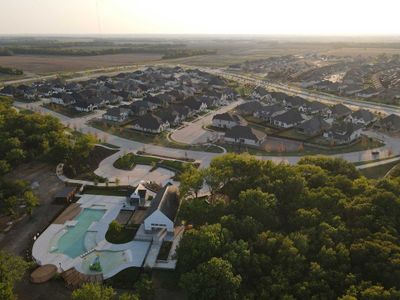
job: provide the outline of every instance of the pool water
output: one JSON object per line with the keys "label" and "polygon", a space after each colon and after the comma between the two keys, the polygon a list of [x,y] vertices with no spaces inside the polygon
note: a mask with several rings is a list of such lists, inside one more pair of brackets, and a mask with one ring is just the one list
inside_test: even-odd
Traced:
{"label": "pool water", "polygon": [[94,209],[86,208],[75,218],[73,219],[77,221],[77,223],[74,227],[67,227],[67,232],[61,236],[58,242],[56,252],[62,253],[72,258],[77,257],[91,249],[86,249],[85,244],[85,236],[89,227],[92,223],[100,220],[104,215],[106,210]]}

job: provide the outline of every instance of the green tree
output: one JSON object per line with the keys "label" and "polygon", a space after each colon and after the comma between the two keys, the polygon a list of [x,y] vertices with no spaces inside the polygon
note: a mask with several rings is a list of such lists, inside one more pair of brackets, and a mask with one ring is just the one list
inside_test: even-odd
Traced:
{"label": "green tree", "polygon": [[17,299],[13,292],[14,284],[22,278],[24,274],[27,270],[30,265],[19,256],[15,256],[7,252],[1,250],[0,253],[0,299],[8,300],[12,300]]}
{"label": "green tree", "polygon": [[26,209],[29,215],[31,215],[33,211],[34,208],[39,205],[39,200],[35,194],[31,191],[27,191],[23,194],[23,198],[26,205]]}
{"label": "green tree", "polygon": [[107,287],[103,285],[92,283],[86,283],[82,285],[82,287],[73,291],[71,297],[74,300],[110,300],[115,295],[115,291],[111,287]]}
{"label": "green tree", "polygon": [[149,300],[153,299],[154,295],[154,290],[153,283],[151,279],[147,274],[143,274],[137,282],[136,282],[134,287],[141,300]]}
{"label": "green tree", "polygon": [[224,259],[213,257],[208,261],[199,265],[195,270],[182,275],[181,281],[181,285],[187,293],[189,299],[204,300],[237,299],[238,295],[238,290],[241,283],[241,277],[233,273],[232,265]]}
{"label": "green tree", "polygon": [[180,183],[180,192],[182,196],[193,196],[198,199],[198,194],[201,189],[203,185],[203,175],[201,171],[196,168],[192,165],[188,165],[188,166],[184,171],[179,177]]}

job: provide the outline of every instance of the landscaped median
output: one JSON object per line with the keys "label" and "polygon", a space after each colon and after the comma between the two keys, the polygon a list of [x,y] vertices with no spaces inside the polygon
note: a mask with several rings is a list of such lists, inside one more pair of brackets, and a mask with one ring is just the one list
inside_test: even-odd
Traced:
{"label": "landscaped median", "polygon": [[122,156],[115,161],[113,165],[116,168],[124,170],[131,170],[137,165],[149,165],[153,166],[152,170],[153,170],[159,167],[167,169],[172,171],[178,174],[182,172],[186,166],[192,164],[196,166],[197,165],[191,162],[186,162],[178,160],[169,160],[157,157],[151,156],[145,156],[132,153],[127,153]]}

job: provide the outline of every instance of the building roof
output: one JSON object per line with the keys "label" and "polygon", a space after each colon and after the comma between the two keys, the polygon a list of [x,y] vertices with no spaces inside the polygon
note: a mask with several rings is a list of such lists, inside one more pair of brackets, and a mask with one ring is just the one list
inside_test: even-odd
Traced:
{"label": "building roof", "polygon": [[298,110],[294,108],[290,110],[278,115],[273,118],[274,120],[279,121],[283,123],[290,124],[296,124],[301,122],[304,120],[302,116]]}
{"label": "building roof", "polygon": [[171,221],[175,221],[176,216],[179,208],[180,202],[178,195],[178,191],[177,187],[173,186],[170,184],[166,184],[156,195],[154,199],[151,201],[151,205],[148,209],[147,216],[148,218],[154,211],[158,210],[168,217]]}
{"label": "building roof", "polygon": [[340,117],[350,115],[352,113],[351,109],[344,105],[340,103],[335,105],[334,105],[331,110],[333,115],[336,116]]}
{"label": "building roof", "polygon": [[325,104],[321,102],[317,101],[313,101],[308,104],[308,108],[312,111],[318,111],[323,110],[329,107]]}
{"label": "building roof", "polygon": [[119,117],[124,113],[128,114],[129,113],[129,109],[122,107],[112,107],[114,108],[109,108],[105,114],[106,115],[117,117]]}
{"label": "building roof", "polygon": [[213,119],[233,122],[240,122],[240,117],[238,115],[227,112],[220,114],[216,114],[213,118]]}
{"label": "building roof", "polygon": [[330,124],[325,121],[322,116],[316,116],[298,125],[297,127],[304,132],[311,133],[320,132],[326,130],[330,128]]}
{"label": "building roof", "polygon": [[254,112],[262,109],[263,108],[262,104],[258,101],[250,101],[241,104],[236,107],[236,110],[240,112],[241,113],[254,113]]}
{"label": "building roof", "polygon": [[246,139],[258,141],[265,139],[266,135],[266,134],[260,131],[258,131],[248,126],[237,125],[227,130],[226,134],[225,132],[225,137],[229,138],[238,139]]}
{"label": "building roof", "polygon": [[353,112],[351,116],[358,119],[361,119],[367,122],[370,122],[374,120],[375,116],[371,111],[364,109],[360,109],[354,112]]}
{"label": "building roof", "polygon": [[331,137],[332,137],[337,140],[343,140],[345,141],[349,139],[353,132],[362,128],[362,127],[363,126],[352,123],[346,122],[338,122],[333,124],[331,129],[329,132]]}
{"label": "building roof", "polygon": [[158,130],[163,123],[163,121],[159,117],[152,114],[146,114],[142,116],[138,118],[139,119],[135,122],[142,128],[144,128],[154,130]]}
{"label": "building roof", "polygon": [[379,122],[381,126],[387,127],[391,129],[392,130],[400,130],[400,116],[399,116],[395,114],[390,114],[384,118]]}

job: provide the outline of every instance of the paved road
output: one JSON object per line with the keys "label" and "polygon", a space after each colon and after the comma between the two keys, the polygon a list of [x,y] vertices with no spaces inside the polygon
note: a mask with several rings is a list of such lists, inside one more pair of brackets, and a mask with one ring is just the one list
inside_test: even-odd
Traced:
{"label": "paved road", "polygon": [[171,139],[176,141],[180,143],[189,144],[201,144],[206,143],[210,140],[214,140],[216,137],[216,133],[202,129],[204,128],[202,127],[212,124],[212,120],[215,115],[218,114],[224,113],[231,110],[240,104],[244,102],[243,98],[233,102],[226,106],[223,106],[216,110],[211,112],[204,116],[199,118],[192,122],[185,122],[184,126],[174,131],[170,136]]}

